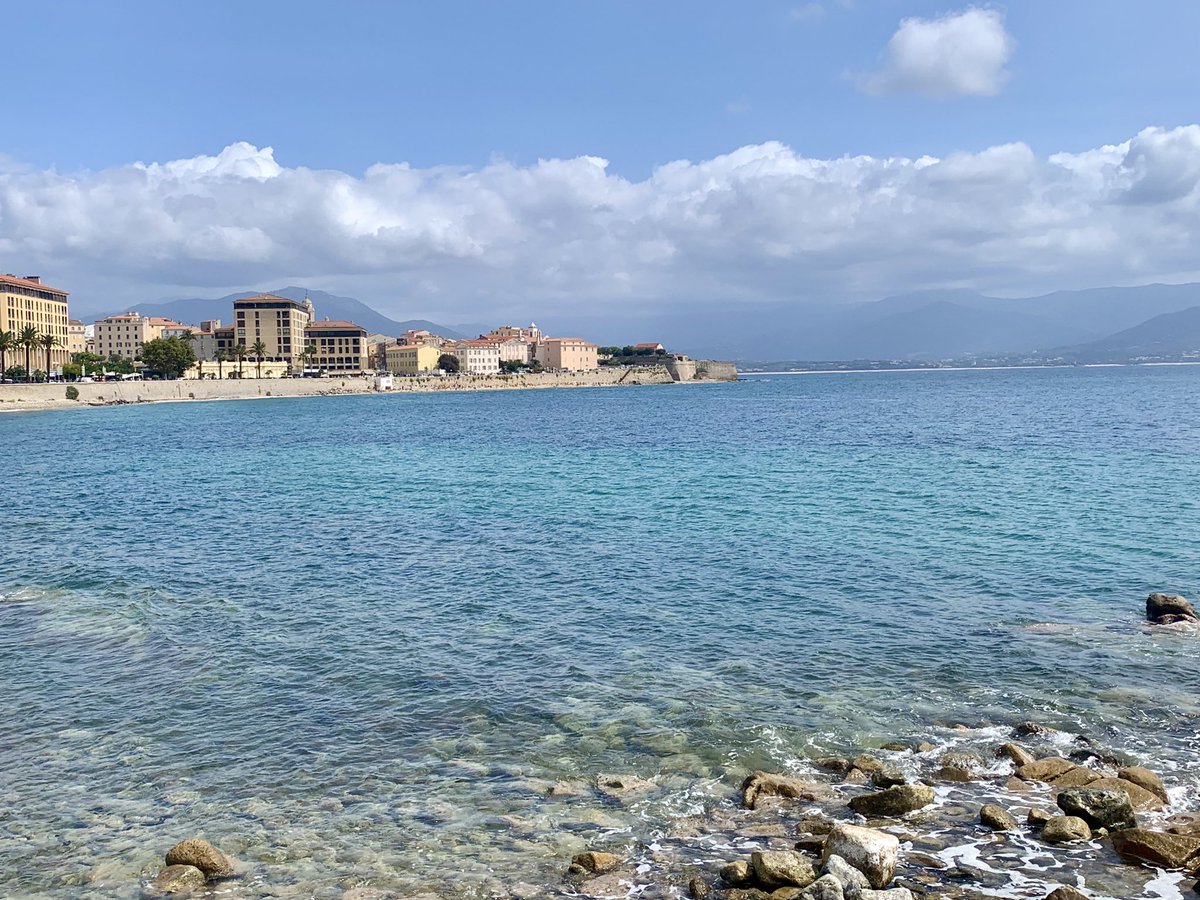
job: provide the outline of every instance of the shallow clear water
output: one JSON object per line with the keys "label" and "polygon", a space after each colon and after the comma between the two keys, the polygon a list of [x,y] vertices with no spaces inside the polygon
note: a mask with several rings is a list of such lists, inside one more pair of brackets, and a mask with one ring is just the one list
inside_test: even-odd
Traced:
{"label": "shallow clear water", "polygon": [[[1200,640],[1142,627],[1142,600],[1151,589],[1196,595],[1200,577],[1200,368],[1175,368],[752,377],[739,384],[153,405],[0,417],[5,476],[0,531],[0,894],[135,896],[170,844],[203,833],[249,865],[245,896],[335,896],[355,885],[480,896],[517,881],[550,880],[590,840],[648,833],[727,792],[746,767],[783,768],[812,753],[936,731],[939,724],[985,725],[1036,717],[1152,759],[1181,789],[1192,792],[1200,746]],[[630,806],[546,797],[551,782],[635,773],[659,786],[652,800]]]}

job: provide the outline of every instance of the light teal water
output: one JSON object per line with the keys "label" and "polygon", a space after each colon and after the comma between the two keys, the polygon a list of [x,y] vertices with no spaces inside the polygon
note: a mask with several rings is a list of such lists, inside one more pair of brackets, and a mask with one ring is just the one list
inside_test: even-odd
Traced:
{"label": "light teal water", "polygon": [[[1200,742],[1200,640],[1144,628],[1141,603],[1151,589],[1196,594],[1200,578],[1200,369],[1158,368],[770,377],[720,385],[155,405],[0,417],[5,493],[0,522],[0,894],[132,896],[174,840],[203,832],[253,868],[234,896],[336,896],[353,885],[483,896],[517,880],[547,879],[588,842],[654,833],[675,815],[715,801],[747,766],[788,767],[812,752],[937,731],[939,722],[984,725],[1037,717],[1153,759],[1185,791],[1194,791]],[[658,786],[649,799],[631,806],[544,796],[553,781],[635,773]]]}

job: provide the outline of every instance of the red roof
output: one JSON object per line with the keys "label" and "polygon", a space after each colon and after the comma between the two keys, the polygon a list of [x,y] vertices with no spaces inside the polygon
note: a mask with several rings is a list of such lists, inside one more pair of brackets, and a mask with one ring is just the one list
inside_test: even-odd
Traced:
{"label": "red roof", "polygon": [[45,290],[51,292],[61,294],[65,297],[69,293],[40,282],[14,276],[7,274],[0,274],[0,283],[5,283]]}
{"label": "red roof", "polygon": [[337,330],[350,329],[358,330],[366,332],[364,327],[352,322],[337,320],[322,320],[320,321],[311,322],[306,326],[306,330],[323,329],[333,329]]}

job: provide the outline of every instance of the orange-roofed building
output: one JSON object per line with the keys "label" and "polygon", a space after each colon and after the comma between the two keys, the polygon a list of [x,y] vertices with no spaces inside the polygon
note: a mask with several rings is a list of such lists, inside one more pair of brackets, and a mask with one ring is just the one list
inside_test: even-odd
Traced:
{"label": "orange-roofed building", "polygon": [[367,329],[352,322],[335,320],[319,320],[311,323],[305,328],[305,345],[311,348],[313,358],[306,365],[331,373],[356,374],[371,370],[367,340]]}
{"label": "orange-roofed building", "polygon": [[[68,349],[68,319],[67,292],[43,284],[39,276],[18,277],[14,275],[0,274],[0,331],[7,331],[17,335],[27,327],[33,327],[39,335],[52,335],[57,343],[50,355],[51,371],[61,373],[62,365],[70,360]],[[35,347],[30,356],[30,366],[34,371],[46,367],[46,350]],[[5,365],[25,365],[22,352],[19,363],[13,360],[19,355],[9,354]]]}
{"label": "orange-roofed building", "polygon": [[146,342],[162,338],[166,334],[173,336],[181,335],[192,328],[168,318],[156,316],[143,316],[135,312],[106,317],[95,322],[93,339],[96,353],[105,359],[115,356],[131,360],[140,360],[142,348]]}

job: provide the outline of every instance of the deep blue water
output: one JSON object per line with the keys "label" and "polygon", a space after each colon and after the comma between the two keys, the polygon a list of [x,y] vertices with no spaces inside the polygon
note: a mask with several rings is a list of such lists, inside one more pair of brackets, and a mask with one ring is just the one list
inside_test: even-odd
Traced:
{"label": "deep blue water", "polygon": [[[1141,626],[1145,593],[1165,589],[1195,596],[1200,580],[1200,368],[1156,368],[753,377],[736,384],[170,404],[0,416],[5,475],[0,536],[0,894],[137,896],[137,880],[177,838],[204,832],[309,897],[364,883],[409,889],[444,882],[448,857],[466,890],[485,891],[536,859],[558,865],[572,809],[544,801],[546,784],[609,772],[637,773],[669,790],[635,814],[648,828],[688,802],[697,779],[731,780],[747,766],[782,766],[800,756],[961,722],[980,725],[1038,717],[1134,750],[1152,748],[1166,768],[1196,771],[1200,641]],[[533,832],[520,840],[495,825],[499,816],[522,816]]]}

